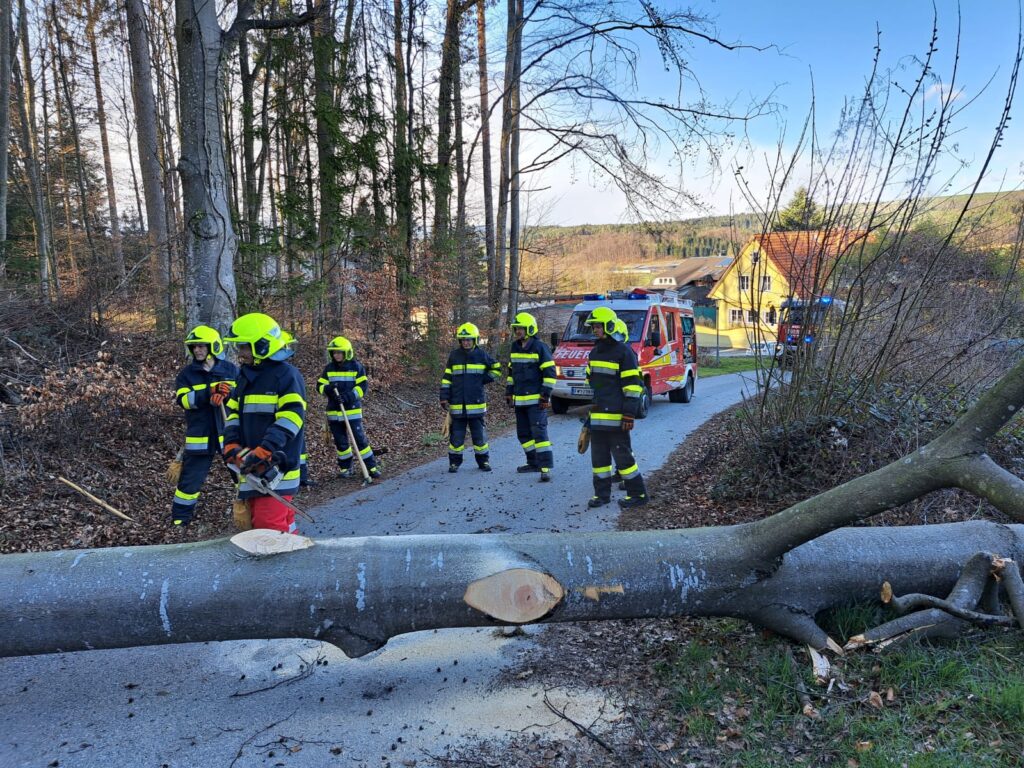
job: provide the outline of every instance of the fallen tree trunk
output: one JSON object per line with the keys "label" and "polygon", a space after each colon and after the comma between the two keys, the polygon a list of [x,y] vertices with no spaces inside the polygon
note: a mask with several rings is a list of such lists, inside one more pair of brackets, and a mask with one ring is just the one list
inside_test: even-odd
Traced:
{"label": "fallen tree trunk", "polygon": [[[1018,622],[1024,622],[1024,586],[1019,575],[1024,526],[981,522],[901,528],[846,528],[858,521],[942,487],[960,487],[977,494],[1020,523],[1024,523],[1024,481],[991,461],[984,445],[1024,407],[1024,359],[942,434],[910,455],[767,518],[739,526],[622,533],[507,536],[419,536],[313,540],[265,531],[248,531],[230,539],[196,544],[0,556],[0,656],[215,640],[300,637],[327,640],[354,657],[370,653],[400,633],[438,628],[546,621],[576,621],[685,615],[743,617],[821,650],[843,651],[815,622],[816,613],[838,604],[877,598],[886,581],[886,595],[913,593],[942,597],[963,616],[997,611],[999,583],[1010,584],[1010,604]],[[943,632],[966,622],[933,608],[865,633],[853,645],[885,644],[941,623]],[[973,572],[950,594],[969,561]]]}
{"label": "fallen tree trunk", "polygon": [[[351,657],[367,654],[398,634],[435,628],[689,615],[743,617],[820,649],[837,648],[813,620],[820,610],[854,600],[877,599],[883,582],[889,581],[897,592],[944,594],[952,588],[964,564],[980,550],[1019,560],[1024,552],[1024,525],[971,523],[895,528],[842,528],[790,551],[772,572],[759,571],[749,525],[652,532],[510,536],[460,535],[311,540],[257,531],[206,543],[11,555],[0,558],[0,628],[0,656],[201,641],[270,638],[311,638],[333,643]],[[251,543],[265,537],[306,548],[274,554],[256,554]]]}

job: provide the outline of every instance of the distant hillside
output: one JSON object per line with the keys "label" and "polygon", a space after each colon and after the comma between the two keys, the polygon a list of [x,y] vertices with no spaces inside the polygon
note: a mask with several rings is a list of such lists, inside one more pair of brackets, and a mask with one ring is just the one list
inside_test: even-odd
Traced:
{"label": "distant hillside", "polygon": [[[624,266],[692,257],[735,253],[753,236],[763,230],[763,221],[755,214],[744,213],[730,216],[710,216],[677,221],[652,223],[530,227],[524,230],[522,277],[524,295],[541,296],[625,287],[646,280],[616,272]],[[973,198],[965,218],[971,231],[994,244],[1010,242],[1014,238],[1024,205],[1024,190],[1004,193],[981,193]],[[967,194],[923,199],[917,218],[921,224],[940,228],[953,226],[967,199]]]}

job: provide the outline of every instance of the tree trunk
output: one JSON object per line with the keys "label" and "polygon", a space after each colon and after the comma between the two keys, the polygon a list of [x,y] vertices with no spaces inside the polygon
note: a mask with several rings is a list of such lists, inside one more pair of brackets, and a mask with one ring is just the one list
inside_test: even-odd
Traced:
{"label": "tree trunk", "polygon": [[520,239],[520,109],[522,50],[523,0],[510,0],[515,7],[515,37],[513,47],[513,71],[508,94],[510,105],[509,176],[509,250],[508,299],[506,317],[510,322],[518,310],[520,259],[519,243]]}
{"label": "tree trunk", "polygon": [[450,253],[449,233],[451,184],[452,132],[452,111],[454,82],[459,53],[459,0],[448,0],[442,46],[438,88],[437,129],[437,161],[434,173],[434,211],[432,237],[435,254],[439,256]]}
{"label": "tree trunk", "polygon": [[395,219],[398,232],[398,257],[396,261],[397,288],[402,296],[407,296],[413,254],[413,181],[411,147],[409,139],[409,128],[410,114],[407,102],[408,71],[406,67],[403,37],[402,0],[394,0],[394,57],[395,65],[394,170]]}
{"label": "tree trunk", "polygon": [[118,213],[107,126],[105,103],[101,82],[100,68],[96,35],[96,27],[100,10],[94,5],[87,13],[86,35],[90,51],[96,103],[96,114],[101,144],[106,185],[112,252],[119,280],[124,280],[126,271],[121,239],[120,225]]}
{"label": "tree trunk", "polygon": [[457,186],[454,246],[457,254],[458,320],[459,325],[469,319],[470,301],[471,263],[466,225],[466,205],[469,176],[464,155],[462,98],[461,93],[461,77],[462,69],[460,59],[456,58],[454,65],[453,88],[454,135],[454,148]]}
{"label": "tree trunk", "polygon": [[496,306],[496,283],[495,238],[491,158],[489,90],[487,60],[485,0],[477,0],[477,43],[480,101],[482,172],[482,179],[484,210],[485,250],[486,254],[488,289],[487,295],[491,306]]}
{"label": "tree trunk", "polygon": [[[194,544],[6,555],[0,558],[0,579],[6,586],[0,598],[0,657],[161,644],[250,639],[309,638],[333,643],[350,656],[370,654],[398,634],[440,628],[678,616],[729,616],[744,618],[824,648],[830,647],[824,632],[807,633],[816,612],[848,600],[874,600],[887,579],[897,591],[945,594],[951,589],[964,563],[980,550],[1019,560],[1024,554],[1024,526],[973,522],[919,527],[842,529],[792,551],[772,573],[759,573],[746,526],[624,533],[386,537],[289,541],[309,548],[275,555],[258,555],[225,539]],[[266,534],[273,542],[283,535],[262,531],[239,535],[242,542]]]}
{"label": "tree trunk", "polygon": [[12,72],[11,68],[12,12],[11,0],[0,0],[0,280],[6,276],[7,218],[8,192],[8,170],[10,123],[10,103]]}
{"label": "tree trunk", "polygon": [[[19,0],[19,22],[22,56],[21,87],[17,89],[17,100],[19,115],[21,143],[32,206],[33,219],[36,232],[36,251],[38,260],[39,294],[42,301],[47,302],[56,295],[53,289],[50,271],[51,261],[50,227],[47,206],[42,183],[39,160],[38,132],[35,109],[36,92],[29,45],[27,14],[25,0]],[[17,58],[12,58],[13,67],[18,68]]]}
{"label": "tree trunk", "polygon": [[[216,640],[300,637],[328,641],[354,657],[369,653],[397,634],[435,628],[689,615],[742,617],[820,650],[841,650],[814,619],[824,609],[877,596],[900,610],[917,604],[928,607],[852,639],[848,648],[934,632],[937,624],[961,624],[963,616],[943,610],[930,595],[947,596],[954,610],[972,612],[996,583],[1007,592],[1016,621],[1024,628],[1024,588],[1017,563],[1024,557],[1024,525],[983,522],[890,528],[843,527],[942,487],[960,487],[985,499],[1018,522],[1024,522],[1024,481],[992,462],[983,447],[1024,407],[1023,360],[941,435],[909,456],[769,517],[744,525],[621,533],[380,537],[314,540],[273,531],[247,531],[228,540],[179,545],[0,556],[0,627],[0,656]],[[978,623],[1007,625],[1010,617],[987,614]]]}
{"label": "tree trunk", "polygon": [[517,0],[507,0],[506,50],[502,102],[502,122],[499,147],[500,160],[499,164],[498,205],[496,227],[495,291],[492,301],[493,327],[496,331],[501,325],[501,305],[505,298],[506,278],[507,237],[511,180],[510,156],[513,128],[513,90],[516,86],[517,41],[519,30]]}
{"label": "tree trunk", "polygon": [[235,314],[236,294],[233,266],[237,243],[229,208],[220,113],[220,66],[223,33],[218,24],[216,5],[194,0],[176,0],[176,38],[178,46],[179,114],[181,125],[181,154],[178,167],[183,190],[184,238],[186,270],[186,315],[189,326],[202,323],[221,329],[228,327]]}
{"label": "tree trunk", "polygon": [[136,124],[136,135],[146,212],[147,234],[151,254],[150,269],[154,289],[157,293],[157,330],[166,333],[171,331],[173,320],[173,297],[170,290],[173,255],[170,232],[168,227],[157,123],[158,115],[152,80],[152,67],[145,11],[142,0],[125,0],[129,49],[133,75],[132,93]]}

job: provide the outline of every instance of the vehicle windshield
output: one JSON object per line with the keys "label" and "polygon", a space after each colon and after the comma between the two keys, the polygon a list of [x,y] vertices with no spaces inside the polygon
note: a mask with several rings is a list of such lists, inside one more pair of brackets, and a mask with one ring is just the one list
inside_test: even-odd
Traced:
{"label": "vehicle windshield", "polygon": [[[563,334],[562,341],[591,342],[596,341],[585,321],[591,312],[587,311],[575,311],[571,317]],[[643,331],[643,327],[647,314],[647,310],[617,310],[616,315],[626,323],[629,331],[630,343],[640,339]]]}

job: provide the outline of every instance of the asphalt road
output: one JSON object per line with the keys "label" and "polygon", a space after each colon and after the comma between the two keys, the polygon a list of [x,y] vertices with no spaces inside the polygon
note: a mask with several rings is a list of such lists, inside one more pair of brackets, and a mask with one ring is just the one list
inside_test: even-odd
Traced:
{"label": "asphalt road", "polygon": [[[573,737],[572,727],[546,709],[542,682],[509,688],[494,685],[496,675],[530,650],[531,636],[543,628],[531,626],[524,635],[486,629],[430,631],[401,636],[370,657],[348,660],[339,650],[318,642],[289,640],[210,643],[0,659],[0,768],[31,766],[181,766],[286,766],[298,768],[338,765],[376,766],[431,765],[467,740],[499,738],[537,728],[549,736]],[[591,510],[585,505],[592,493],[589,457],[575,453],[580,420],[572,414],[552,417],[550,432],[555,449],[555,475],[552,483],[540,484],[536,475],[516,475],[523,456],[515,434],[491,440],[493,473],[479,472],[470,452],[458,474],[448,474],[445,457],[311,510],[318,523],[304,526],[302,532],[315,537],[494,532],[521,533],[607,530],[615,526],[617,505]],[[642,472],[656,469],[691,431],[713,414],[738,401],[753,383],[738,374],[702,380],[691,404],[673,404],[660,396],[634,433],[634,449]],[[550,701],[576,720],[599,727],[601,719],[614,716],[602,691],[567,689],[546,692]]]}

